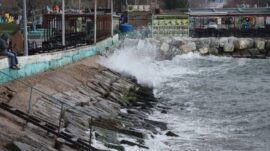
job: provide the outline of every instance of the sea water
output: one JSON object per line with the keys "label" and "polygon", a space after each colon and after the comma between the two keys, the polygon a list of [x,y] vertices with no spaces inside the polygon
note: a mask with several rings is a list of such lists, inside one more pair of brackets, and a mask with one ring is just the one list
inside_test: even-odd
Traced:
{"label": "sea water", "polygon": [[[158,53],[159,48],[155,42],[129,39],[116,51],[103,60],[102,64],[121,73],[135,76],[140,83],[154,88],[155,95],[161,103],[170,107],[167,114],[163,114],[156,110],[149,118],[155,120],[167,122],[170,131],[176,133],[180,137],[169,137],[164,135],[166,131],[152,139],[146,140],[146,145],[153,151],[270,151],[270,60],[242,59],[236,59],[227,57],[205,56],[192,53],[175,56],[170,60],[160,59]],[[144,150],[137,147],[126,147],[127,151],[135,151]]]}

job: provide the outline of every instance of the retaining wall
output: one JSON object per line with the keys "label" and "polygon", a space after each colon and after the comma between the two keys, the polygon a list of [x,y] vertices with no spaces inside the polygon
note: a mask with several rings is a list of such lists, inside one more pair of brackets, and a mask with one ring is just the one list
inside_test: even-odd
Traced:
{"label": "retaining wall", "polygon": [[[97,54],[97,52],[101,52],[105,50],[107,46],[108,47],[111,47],[119,43],[118,39],[118,35],[113,36],[115,37],[110,37],[104,40],[99,42],[95,45],[87,46],[71,49],[64,51],[55,52],[51,53],[41,54],[30,56],[28,56],[18,57],[21,69],[19,70],[13,70],[9,69],[8,59],[7,58],[3,59],[0,59],[0,71],[12,76],[12,77],[16,78],[20,78],[33,75],[34,74],[57,68],[63,66],[67,64],[73,63],[77,61]],[[1,73],[0,74],[0,84],[13,80],[13,79],[10,78]]]}

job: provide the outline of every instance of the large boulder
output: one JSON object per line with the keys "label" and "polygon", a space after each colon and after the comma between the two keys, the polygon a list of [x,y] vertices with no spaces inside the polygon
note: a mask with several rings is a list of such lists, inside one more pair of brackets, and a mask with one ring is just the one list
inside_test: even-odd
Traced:
{"label": "large boulder", "polygon": [[210,38],[210,48],[214,48],[218,49],[220,45],[218,44],[220,43],[218,38]]}
{"label": "large boulder", "polygon": [[223,46],[223,51],[226,52],[234,52],[235,48],[233,42],[228,42],[227,44]]}
{"label": "large boulder", "polygon": [[209,48],[209,53],[213,55],[218,55],[219,53],[219,47],[220,47],[219,43],[219,39],[217,38],[212,38],[214,37],[210,38],[210,48],[209,46],[210,50]]}
{"label": "large boulder", "polygon": [[200,38],[192,40],[195,42],[197,50],[199,50],[201,48],[209,48],[210,46],[211,41],[210,38]]}
{"label": "large boulder", "polygon": [[265,40],[261,39],[256,39],[255,41],[255,45],[258,50],[265,50],[266,43]]}
{"label": "large boulder", "polygon": [[228,37],[228,42],[231,43],[236,43],[238,39],[239,38],[233,37]]}
{"label": "large boulder", "polygon": [[200,48],[199,51],[201,55],[205,55],[209,54],[209,48],[207,47],[203,47],[205,48]]}
{"label": "large boulder", "polygon": [[235,43],[235,49],[242,50],[250,49],[253,48],[254,44],[254,40],[249,38],[239,38]]}
{"label": "large boulder", "polygon": [[219,49],[214,47],[212,47],[209,49],[209,53],[212,55],[218,55],[219,53]]}
{"label": "large boulder", "polygon": [[168,131],[165,135],[172,137],[178,137],[180,136],[170,131]]}
{"label": "large boulder", "polygon": [[185,43],[185,39],[182,38],[174,37],[170,45],[174,47],[179,48]]}
{"label": "large boulder", "polygon": [[187,53],[191,52],[196,51],[196,46],[195,42],[190,41],[188,42],[187,42],[180,47],[180,51],[181,49],[183,53]]}
{"label": "large boulder", "polygon": [[203,47],[208,46],[211,44],[211,38],[200,38],[201,43]]}
{"label": "large boulder", "polygon": [[164,54],[167,54],[170,48],[169,44],[165,42],[163,42],[160,47],[160,51]]}
{"label": "large boulder", "polygon": [[270,40],[267,40],[265,44],[265,50],[268,50],[269,52],[270,48]]}
{"label": "large boulder", "polygon": [[223,48],[223,47],[229,43],[229,39],[227,37],[223,37],[219,39],[219,46]]}

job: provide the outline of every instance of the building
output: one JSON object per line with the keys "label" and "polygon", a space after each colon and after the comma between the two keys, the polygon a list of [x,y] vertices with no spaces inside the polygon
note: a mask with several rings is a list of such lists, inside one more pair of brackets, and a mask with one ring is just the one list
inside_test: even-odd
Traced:
{"label": "building", "polygon": [[190,26],[189,24],[190,32],[190,36],[195,37],[224,36],[248,37],[268,37],[270,34],[270,8],[208,8],[204,9],[190,9],[189,15],[190,21]]}
{"label": "building", "polygon": [[221,8],[225,5],[227,0],[188,0],[191,8]]}
{"label": "building", "polygon": [[207,8],[222,8],[225,4],[225,0],[208,0],[207,4]]}

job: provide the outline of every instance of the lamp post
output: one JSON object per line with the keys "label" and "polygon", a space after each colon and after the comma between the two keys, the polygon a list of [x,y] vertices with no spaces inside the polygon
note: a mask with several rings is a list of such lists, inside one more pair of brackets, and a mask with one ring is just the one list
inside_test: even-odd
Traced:
{"label": "lamp post", "polygon": [[23,15],[24,21],[23,19],[24,33],[24,55],[27,56],[28,56],[28,37],[27,24],[27,20],[26,5],[26,0],[23,0]]}

